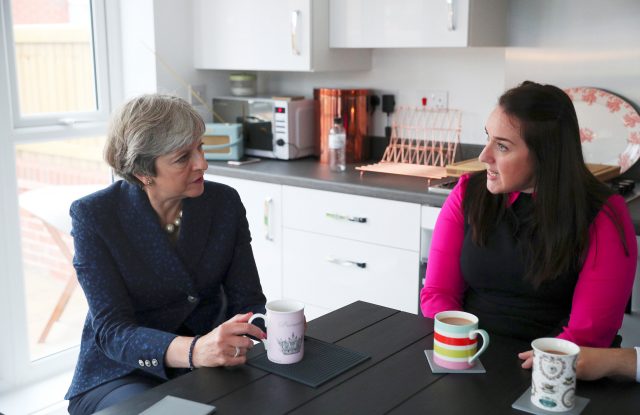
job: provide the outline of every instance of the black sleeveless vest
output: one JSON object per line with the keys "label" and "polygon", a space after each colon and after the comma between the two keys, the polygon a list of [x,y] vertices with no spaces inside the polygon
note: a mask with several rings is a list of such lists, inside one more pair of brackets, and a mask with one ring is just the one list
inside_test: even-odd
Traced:
{"label": "black sleeveless vest", "polygon": [[554,337],[562,331],[562,327],[568,323],[573,295],[579,272],[575,270],[566,273],[551,281],[545,282],[536,289],[531,282],[525,279],[525,264],[527,264],[527,238],[530,238],[530,226],[532,217],[533,203],[529,194],[521,193],[513,204],[508,208],[505,217],[496,227],[488,239],[486,246],[479,247],[472,241],[471,230],[465,213],[465,232],[461,256],[461,270],[468,289],[465,291],[463,309],[479,317],[481,327],[492,333],[513,337],[529,341],[541,337]]}

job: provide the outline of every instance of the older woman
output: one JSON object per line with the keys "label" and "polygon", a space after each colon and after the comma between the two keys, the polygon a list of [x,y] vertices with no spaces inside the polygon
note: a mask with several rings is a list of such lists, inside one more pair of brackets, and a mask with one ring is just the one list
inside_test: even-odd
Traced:
{"label": "older woman", "polygon": [[105,159],[117,174],[125,179],[73,203],[70,210],[75,248],[74,266],[90,307],[82,335],[80,355],[72,383],[65,398],[70,400],[70,414],[92,413],[154,386],[188,369],[216,366],[231,366],[245,363],[247,350],[254,344],[245,334],[264,339],[262,329],[247,323],[253,312],[264,312],[265,297],[262,292],[250,243],[250,236],[244,208],[236,191],[225,185],[203,181],[207,163],[203,154],[201,137],[204,131],[203,120],[188,104],[179,98],[161,95],[145,95],[127,102],[113,117],[105,149]]}

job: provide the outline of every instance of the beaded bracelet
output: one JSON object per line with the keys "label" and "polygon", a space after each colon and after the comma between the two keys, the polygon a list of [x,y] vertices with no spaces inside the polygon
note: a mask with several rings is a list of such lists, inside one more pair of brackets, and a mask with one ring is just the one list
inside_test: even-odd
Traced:
{"label": "beaded bracelet", "polygon": [[193,364],[193,352],[196,342],[201,336],[199,335],[195,335],[190,345],[189,350],[188,358],[189,370],[194,370],[195,368]]}

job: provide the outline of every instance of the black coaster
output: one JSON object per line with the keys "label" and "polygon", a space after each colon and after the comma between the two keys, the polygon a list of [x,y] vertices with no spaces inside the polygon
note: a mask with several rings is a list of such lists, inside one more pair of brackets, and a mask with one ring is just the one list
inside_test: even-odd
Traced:
{"label": "black coaster", "polygon": [[353,367],[370,358],[369,356],[329,343],[310,337],[305,337],[304,350],[304,357],[300,362],[289,364],[280,364],[269,362],[266,351],[250,359],[247,363],[252,366],[313,387],[317,387],[334,378]]}

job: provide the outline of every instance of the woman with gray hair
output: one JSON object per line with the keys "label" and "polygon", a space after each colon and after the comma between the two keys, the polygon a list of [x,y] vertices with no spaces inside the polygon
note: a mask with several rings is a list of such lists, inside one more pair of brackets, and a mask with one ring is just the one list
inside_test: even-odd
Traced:
{"label": "woman with gray hair", "polygon": [[265,298],[262,292],[250,243],[251,239],[244,208],[236,191],[225,185],[203,181],[207,165],[202,148],[203,121],[187,102],[175,97],[155,94],[141,96],[130,100],[113,116],[105,148],[105,160],[122,179],[102,190],[74,202],[70,209],[75,249],[74,266],[89,306],[82,337],[80,354],[72,383],[65,398],[70,400],[69,414],[88,414],[110,406],[196,367],[231,366],[245,363],[247,351],[254,345],[247,336],[265,338],[263,330],[247,322],[253,313],[264,312]]}

